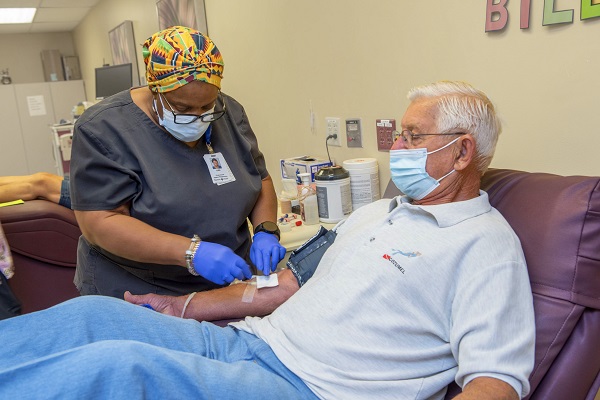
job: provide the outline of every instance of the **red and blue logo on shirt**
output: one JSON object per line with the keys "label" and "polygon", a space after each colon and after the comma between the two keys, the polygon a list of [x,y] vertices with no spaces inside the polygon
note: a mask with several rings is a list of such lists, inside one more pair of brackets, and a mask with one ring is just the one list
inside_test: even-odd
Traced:
{"label": "red and blue logo on shirt", "polygon": [[[392,250],[392,255],[396,255],[399,254],[405,257],[411,258],[413,257],[417,257],[421,255],[421,253],[417,251],[415,252],[404,252],[399,250],[393,249]],[[402,273],[404,274],[405,270],[392,256],[388,254],[384,254],[383,257],[384,259],[389,261],[393,265]]]}

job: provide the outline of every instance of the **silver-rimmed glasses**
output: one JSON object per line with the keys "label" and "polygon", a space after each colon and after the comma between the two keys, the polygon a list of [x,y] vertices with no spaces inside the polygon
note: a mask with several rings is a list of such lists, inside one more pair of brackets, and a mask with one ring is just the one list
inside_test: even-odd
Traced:
{"label": "silver-rimmed glasses", "polygon": [[420,134],[415,134],[411,131],[407,129],[400,131],[394,131],[393,134],[396,139],[399,135],[406,145],[412,146],[414,140],[417,140],[424,136],[440,136],[459,135],[463,135],[467,132],[444,133]]}

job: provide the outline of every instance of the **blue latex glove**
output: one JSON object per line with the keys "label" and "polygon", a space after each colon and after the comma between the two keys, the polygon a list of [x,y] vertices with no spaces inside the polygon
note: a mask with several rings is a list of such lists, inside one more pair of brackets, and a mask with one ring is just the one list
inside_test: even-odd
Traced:
{"label": "blue latex glove", "polygon": [[285,257],[286,249],[280,245],[278,239],[274,234],[270,234],[266,232],[259,232],[254,235],[250,253],[250,257],[255,266],[262,271],[264,275],[268,275],[277,268],[277,264]]}
{"label": "blue latex glove", "polygon": [[251,278],[252,274],[249,266],[246,261],[237,255],[229,247],[214,243],[202,241],[199,246],[192,261],[194,269],[203,277],[217,284],[226,284],[230,283],[235,279],[243,280]]}

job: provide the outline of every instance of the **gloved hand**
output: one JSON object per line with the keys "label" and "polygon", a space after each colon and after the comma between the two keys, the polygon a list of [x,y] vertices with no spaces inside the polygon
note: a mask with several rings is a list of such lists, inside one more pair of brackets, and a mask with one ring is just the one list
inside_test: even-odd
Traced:
{"label": "gloved hand", "polygon": [[246,261],[234,253],[230,248],[216,243],[201,241],[192,261],[194,269],[203,277],[217,284],[226,284],[231,283],[235,278],[242,280],[251,278],[252,274],[249,266]]}
{"label": "gloved hand", "polygon": [[271,271],[275,271],[278,263],[285,257],[286,249],[280,245],[276,235],[265,232],[259,232],[254,235],[250,253],[250,257],[255,266],[262,271],[264,275],[269,275]]}

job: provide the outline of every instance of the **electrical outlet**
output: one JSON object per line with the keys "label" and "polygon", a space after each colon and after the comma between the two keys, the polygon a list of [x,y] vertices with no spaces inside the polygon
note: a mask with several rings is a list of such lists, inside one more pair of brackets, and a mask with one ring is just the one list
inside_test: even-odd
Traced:
{"label": "electrical outlet", "polygon": [[328,117],[326,119],[326,137],[336,134],[338,136],[335,138],[331,138],[327,140],[327,145],[341,147],[340,134],[340,118]]}
{"label": "electrical outlet", "polygon": [[350,147],[362,147],[362,136],[361,121],[358,117],[358,119],[346,119],[346,127],[347,145],[350,149]]}
{"label": "electrical outlet", "polygon": [[396,123],[395,119],[377,119],[376,121],[377,143],[378,151],[389,151],[391,147],[395,140],[394,132],[396,129]]}

